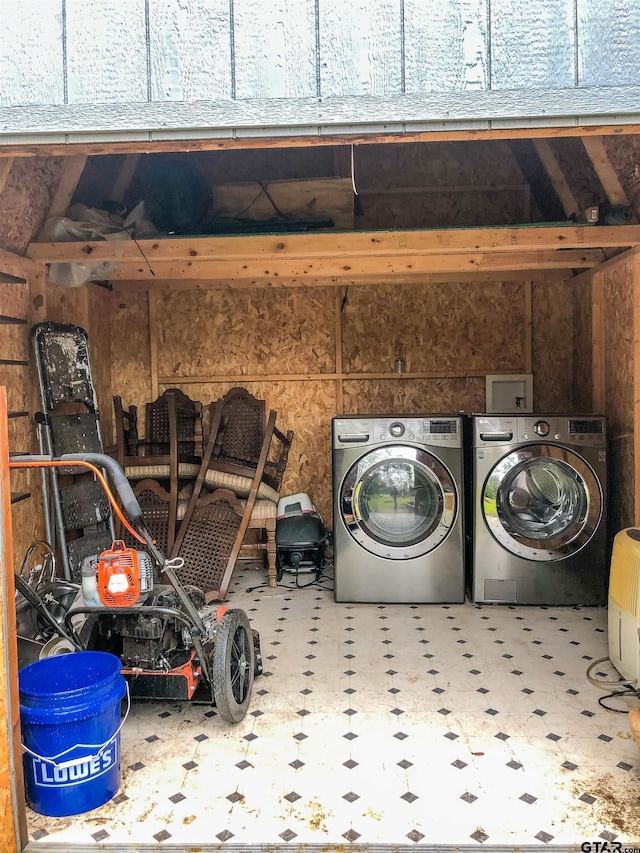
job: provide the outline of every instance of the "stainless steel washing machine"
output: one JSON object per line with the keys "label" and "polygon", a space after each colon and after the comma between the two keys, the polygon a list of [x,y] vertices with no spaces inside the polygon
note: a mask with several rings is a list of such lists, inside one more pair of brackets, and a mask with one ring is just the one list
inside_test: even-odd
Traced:
{"label": "stainless steel washing machine", "polygon": [[464,567],[462,493],[463,484],[462,419],[458,416],[430,415],[397,416],[342,416],[332,420],[335,599],[340,602],[413,603],[464,601]]}
{"label": "stainless steel washing machine", "polygon": [[606,418],[593,416],[477,415],[471,418],[471,463],[473,504],[470,531],[470,597],[475,602],[550,605],[602,605],[606,603],[608,572],[606,537]]}

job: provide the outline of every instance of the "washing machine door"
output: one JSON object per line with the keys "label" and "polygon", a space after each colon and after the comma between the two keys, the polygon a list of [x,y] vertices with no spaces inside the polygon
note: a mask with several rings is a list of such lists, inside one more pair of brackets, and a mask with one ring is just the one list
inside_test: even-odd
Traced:
{"label": "washing machine door", "polygon": [[409,446],[384,446],[373,449],[360,458],[350,469],[341,484],[340,504],[343,521],[353,538],[369,552],[390,559],[406,559],[423,555],[437,547],[450,532],[458,511],[458,496],[454,481],[449,471],[443,463],[427,451]]}
{"label": "washing machine door", "polygon": [[506,549],[517,556],[536,561],[550,561],[563,559],[577,552],[588,543],[596,531],[603,512],[602,488],[594,472],[585,460],[575,453],[565,448],[553,445],[533,445],[522,447],[503,457],[492,469],[483,487],[482,505],[485,521],[492,535]]}

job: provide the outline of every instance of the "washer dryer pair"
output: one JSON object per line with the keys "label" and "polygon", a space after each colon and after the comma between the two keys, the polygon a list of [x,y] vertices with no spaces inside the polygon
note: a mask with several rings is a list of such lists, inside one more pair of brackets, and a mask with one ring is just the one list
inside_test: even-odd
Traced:
{"label": "washer dryer pair", "polygon": [[332,420],[335,598],[340,602],[410,603],[463,602],[465,593],[463,512],[463,429],[460,415],[424,415],[405,416],[343,416]]}
{"label": "washer dryer pair", "polygon": [[471,475],[470,504],[467,513],[469,595],[473,602],[518,604],[599,606],[607,603],[608,569],[606,534],[606,425],[604,417],[543,415],[476,415],[469,419],[471,457],[467,466]]}
{"label": "washer dryer pair", "polygon": [[606,534],[606,421],[602,416],[478,415],[469,417],[430,414],[407,416],[336,417],[332,423],[333,455],[335,598],[342,602],[417,603],[455,603],[464,601],[466,585],[470,599],[475,603],[598,606],[606,604],[608,573]]}

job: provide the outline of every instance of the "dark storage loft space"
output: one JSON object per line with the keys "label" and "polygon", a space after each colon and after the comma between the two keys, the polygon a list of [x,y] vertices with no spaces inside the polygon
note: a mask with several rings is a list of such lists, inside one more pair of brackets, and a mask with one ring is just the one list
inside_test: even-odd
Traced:
{"label": "dark storage loft space", "polygon": [[99,209],[130,211],[142,200],[148,216],[161,234],[169,231],[180,234],[255,233],[278,230],[344,229],[433,228],[512,225],[569,221],[594,223],[592,208],[596,208],[599,224],[628,224],[636,218],[634,208],[640,188],[633,170],[625,174],[626,200],[601,183],[603,156],[613,171],[618,160],[623,164],[634,141],[627,138],[616,139],[589,153],[580,138],[553,140],[530,140],[349,146],[163,154],[90,156],[85,163],[69,202]]}

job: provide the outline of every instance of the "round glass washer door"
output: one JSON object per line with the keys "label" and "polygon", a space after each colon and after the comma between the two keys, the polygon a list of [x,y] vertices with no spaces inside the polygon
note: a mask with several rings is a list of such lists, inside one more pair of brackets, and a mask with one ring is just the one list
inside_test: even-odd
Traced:
{"label": "round glass washer door", "polygon": [[390,445],[372,450],[355,463],[348,472],[341,485],[340,503],[343,520],[352,537],[367,550],[376,555],[399,560],[424,555],[439,545],[447,536],[455,521],[458,509],[458,496],[452,476],[442,462],[426,451],[414,447]]}
{"label": "round glass washer door", "polygon": [[491,471],[483,487],[482,502],[485,521],[494,538],[508,551],[518,556],[537,561],[550,561],[562,559],[575,553],[585,546],[595,533],[602,516],[602,491],[596,475],[586,461],[568,449],[552,445],[533,445],[520,448],[504,457]]}

